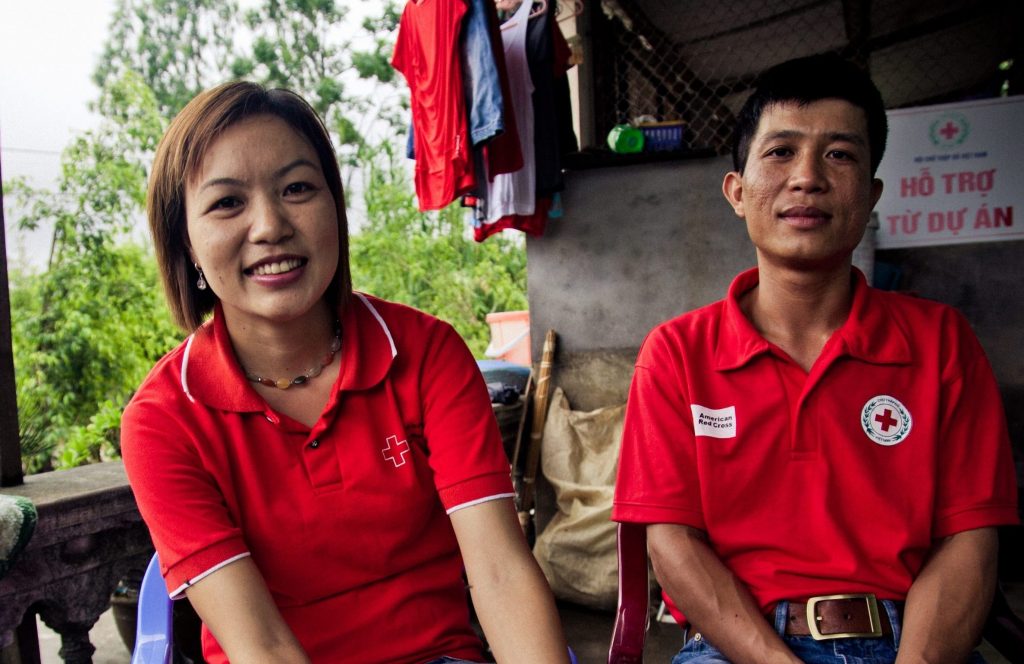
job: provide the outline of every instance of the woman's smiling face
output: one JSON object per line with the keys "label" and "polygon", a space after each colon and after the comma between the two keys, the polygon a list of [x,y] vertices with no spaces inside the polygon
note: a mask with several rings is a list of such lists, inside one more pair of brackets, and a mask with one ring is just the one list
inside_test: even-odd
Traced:
{"label": "woman's smiling face", "polygon": [[254,324],[261,321],[282,322],[302,317],[321,301],[337,270],[340,250],[337,209],[322,172],[320,161],[312,145],[283,120],[270,114],[247,118],[227,128],[210,146],[197,171],[189,178],[185,194],[187,229],[192,260],[197,263],[232,324]]}

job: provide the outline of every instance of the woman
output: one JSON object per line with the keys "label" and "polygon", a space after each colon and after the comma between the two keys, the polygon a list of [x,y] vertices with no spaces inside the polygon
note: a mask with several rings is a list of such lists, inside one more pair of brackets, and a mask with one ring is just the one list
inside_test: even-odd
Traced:
{"label": "woman", "polygon": [[565,662],[567,653],[550,592],[523,540],[512,504],[509,474],[484,385],[471,355],[450,326],[412,309],[350,291],[343,192],[330,140],[315,111],[293,93],[236,81],[202,93],[179,113],[157,149],[148,196],[148,214],[169,303],[178,322],[192,335],[157,364],[125,411],[122,426],[122,453],[135,495],[161,558],[162,571],[173,597],[187,596],[203,620],[203,654],[209,662],[379,662],[482,661],[481,647],[470,626],[463,576],[465,572],[478,617],[498,662]]}

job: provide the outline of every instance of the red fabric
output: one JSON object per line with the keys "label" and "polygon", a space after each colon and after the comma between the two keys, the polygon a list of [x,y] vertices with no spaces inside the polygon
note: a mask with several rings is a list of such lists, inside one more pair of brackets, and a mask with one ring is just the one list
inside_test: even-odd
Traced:
{"label": "red fabric", "polygon": [[[973,528],[1017,523],[1015,476],[1005,419],[997,386],[983,351],[962,315],[945,305],[869,288],[857,271],[851,314],[831,338],[809,374],[760,336],[738,307],[739,296],[758,285],[758,271],[753,269],[736,277],[727,299],[664,323],[652,331],[640,350],[628,404],[612,518],[618,521],[683,524],[707,531],[712,549],[749,589],[765,612],[780,600],[850,592],[871,592],[884,599],[904,599],[935,539]],[[909,412],[912,425],[902,440],[887,447],[874,441],[861,426],[866,406],[880,396],[894,398]],[[721,410],[734,407],[731,421]]]}
{"label": "red fabric", "polygon": [[569,61],[572,55],[572,51],[560,28],[558,28],[557,24],[553,24],[551,32],[553,45],[553,74],[557,78],[565,75],[572,66]]}
{"label": "red fabric", "polygon": [[523,167],[523,157],[520,147],[519,136],[515,116],[511,102],[512,97],[504,54],[504,50],[496,8],[492,2],[483,2],[487,8],[492,50],[498,71],[504,107],[504,132],[490,140],[483,148],[487,167],[488,179],[492,180],[498,174],[514,173]]}
{"label": "red fabric", "polygon": [[[122,454],[135,496],[158,551],[169,590],[179,590],[234,557],[250,553],[283,616],[314,662],[419,662],[445,655],[480,660],[480,645],[470,626],[459,552],[446,510],[474,501],[512,496],[509,469],[482,377],[467,348],[449,325],[405,306],[354,297],[342,316],[341,372],[328,405],[312,429],[272,410],[245,379],[233,354],[221,314],[158,363],[127,408],[122,421]],[[204,656],[212,663],[227,661],[217,642],[204,630]]]}
{"label": "red fabric", "polygon": [[534,236],[543,236],[552,202],[550,198],[537,199],[536,211],[531,215],[508,215],[500,218],[495,222],[487,224],[482,223],[474,226],[474,240],[481,243],[489,237],[507,229],[515,229]]}
{"label": "red fabric", "polygon": [[409,0],[402,14],[392,62],[393,66],[404,75],[410,88],[416,159],[415,182],[420,211],[443,208],[475,185],[461,66],[459,61],[458,42],[461,20],[467,10],[464,0]]}

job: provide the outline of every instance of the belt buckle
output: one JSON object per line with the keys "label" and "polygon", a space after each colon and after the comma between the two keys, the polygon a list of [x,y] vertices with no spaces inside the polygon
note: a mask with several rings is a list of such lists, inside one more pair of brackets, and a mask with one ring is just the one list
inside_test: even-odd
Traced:
{"label": "belt buckle", "polygon": [[[806,616],[810,633],[814,640],[828,640],[844,638],[877,638],[882,636],[882,632],[876,595],[870,593],[865,594],[842,594],[812,597],[807,600],[806,607]],[[817,622],[816,607],[818,603],[831,600],[847,600],[850,599],[864,599],[868,607],[870,632],[847,632],[831,634],[822,634],[818,628]]]}

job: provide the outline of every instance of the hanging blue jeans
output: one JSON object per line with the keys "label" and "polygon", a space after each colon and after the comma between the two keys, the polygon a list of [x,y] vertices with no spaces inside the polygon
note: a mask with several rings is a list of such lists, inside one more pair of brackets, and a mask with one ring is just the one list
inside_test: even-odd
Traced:
{"label": "hanging blue jeans", "polygon": [[[461,51],[465,92],[469,111],[469,126],[471,139],[474,146],[490,139],[504,131],[504,102],[489,29],[488,11],[493,12],[493,0],[470,0],[461,38]],[[487,7],[486,2],[491,2],[491,7]]]}
{"label": "hanging blue jeans", "polygon": [[[893,627],[893,635],[879,638],[849,638],[817,641],[812,636],[785,636],[786,619],[788,614],[788,603],[782,602],[777,606],[775,614],[775,628],[786,644],[798,658],[807,664],[892,664],[896,657],[901,635],[901,626],[897,609],[893,602],[881,599],[878,604],[884,608]],[[681,651],[672,659],[672,664],[730,664],[728,660],[700,634],[688,639]],[[970,660],[971,664],[983,664],[984,660],[976,651]]]}

